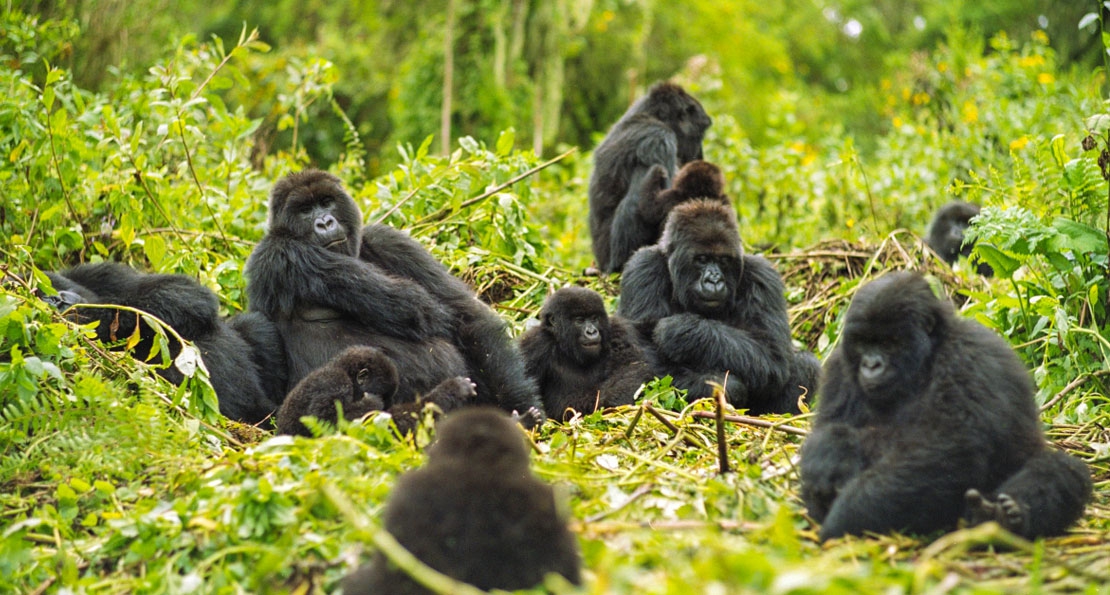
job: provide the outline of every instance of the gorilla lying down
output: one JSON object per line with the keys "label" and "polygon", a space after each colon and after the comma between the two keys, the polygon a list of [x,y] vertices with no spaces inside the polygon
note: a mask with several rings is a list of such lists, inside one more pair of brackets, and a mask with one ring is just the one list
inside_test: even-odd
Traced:
{"label": "gorilla lying down", "polygon": [[801,452],[802,495],[811,516],[821,524],[821,540],[867,532],[907,531],[921,533],[954,529],[961,518],[972,524],[992,521],[1025,538],[1061,534],[1080,517],[1093,488],[1086,463],[1046,444],[1034,398],[1034,387],[1029,373],[1005,340],[978,323],[956,317],[950,305],[936,298],[924,278],[913,272],[890,272],[860,289],[848,309],[839,346],[826,361],[817,418]]}
{"label": "gorilla lying down", "polygon": [[[166,323],[185,339],[194,342],[208,371],[223,416],[246,423],[258,424],[276,411],[285,394],[285,356],[276,327],[262,315],[250,313],[238,315],[225,320],[218,316],[218,298],[212,291],[187,276],[143,273],[119,263],[105,262],[79,265],[63,272],[47,272],[58,295],[44,297],[46,301],[62,311],[78,304],[97,304],[127,306],[150,313]],[[110,307],[79,307],[72,310],[72,318],[81,323],[97,322],[97,338],[104,343],[120,343],[138,329],[139,340],[132,350],[135,357],[144,361],[150,358],[157,332],[132,312]],[[184,380],[183,374],[172,365],[158,370],[159,374],[177,384]],[[171,359],[177,356],[182,347],[167,334]]]}

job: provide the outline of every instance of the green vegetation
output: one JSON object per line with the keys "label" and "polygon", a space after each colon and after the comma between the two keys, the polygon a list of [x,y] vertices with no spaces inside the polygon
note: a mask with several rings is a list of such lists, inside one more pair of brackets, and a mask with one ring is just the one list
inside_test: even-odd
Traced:
{"label": "green vegetation", "polygon": [[[221,419],[202,370],[179,388],[150,373],[164,358],[144,363],[104,348],[36,297],[48,271],[84,261],[116,260],[154,271],[186,273],[217,292],[226,314],[245,308],[243,264],[265,227],[267,190],[275,179],[313,163],[342,177],[368,219],[407,229],[519,329],[553,287],[584,280],[615,300],[618,278],[581,278],[591,259],[585,218],[590,149],[631,97],[654,79],[674,76],[698,95],[713,118],[705,154],[726,172],[749,250],[770,254],[785,276],[796,338],[824,357],[836,339],[843,310],[858,284],[886,267],[914,267],[937,275],[970,316],[1006,335],[1033,372],[1050,437],[1092,465],[1097,493],[1082,524],[1069,536],[1027,545],[986,526],[933,539],[889,536],[819,546],[797,494],[798,433],[734,424],[727,426],[731,474],[718,476],[715,429],[662,380],[647,388],[639,405],[543,428],[536,436],[535,472],[565,491],[588,571],[583,593],[1110,592],[1110,415],[1107,364],[1110,359],[1110,113],[1106,101],[1104,28],[1095,4],[1010,0],[990,9],[973,2],[666,2],[453,0],[454,18],[424,2],[149,2],[27,3],[0,16],[0,522],[0,593],[322,592],[368,556],[380,511],[397,474],[421,464],[423,454],[376,417],[315,440],[283,438]],[[982,203],[978,252],[1000,273],[990,282],[936,263],[917,243],[934,208],[954,198]],[[444,36],[449,25],[455,42],[451,151],[440,148]],[[805,430],[806,417],[771,420]]]}

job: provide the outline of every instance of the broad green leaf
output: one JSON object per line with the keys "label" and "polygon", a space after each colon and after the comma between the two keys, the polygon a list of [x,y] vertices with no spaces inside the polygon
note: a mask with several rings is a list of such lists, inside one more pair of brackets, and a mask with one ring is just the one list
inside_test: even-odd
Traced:
{"label": "broad green leaf", "polygon": [[984,261],[992,267],[997,275],[1003,278],[1009,278],[1021,265],[1021,261],[988,244],[980,243],[975,246],[976,251]]}
{"label": "broad green leaf", "polygon": [[1060,217],[1053,220],[1053,227],[1061,234],[1054,238],[1050,243],[1051,248],[1058,251],[1071,250],[1081,253],[1107,253],[1107,239],[1106,232],[1084,224]]}

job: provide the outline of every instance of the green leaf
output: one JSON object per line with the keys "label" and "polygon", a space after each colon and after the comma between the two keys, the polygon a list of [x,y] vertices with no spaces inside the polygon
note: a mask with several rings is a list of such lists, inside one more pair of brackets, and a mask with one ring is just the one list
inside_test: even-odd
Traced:
{"label": "green leaf", "polygon": [[515,131],[512,127],[501,132],[496,143],[496,153],[500,156],[508,156],[512,151],[515,140]]}
{"label": "green leaf", "polygon": [[143,246],[144,252],[154,269],[160,269],[166,254],[166,246],[165,241],[160,235],[150,235],[144,239]]}
{"label": "green leaf", "polygon": [[1062,133],[1053,137],[1050,142],[1051,152],[1057,167],[1064,168],[1068,160],[1065,148],[1066,137]]}
{"label": "green leaf", "polygon": [[976,251],[982,259],[993,268],[997,275],[1003,278],[1009,278],[1021,265],[1021,261],[988,244],[980,243],[975,246]]}
{"label": "green leaf", "polygon": [[1080,253],[1105,253],[1107,249],[1107,238],[1104,231],[1081,223],[1060,217],[1055,219],[1052,225],[1060,234],[1050,241],[1050,248],[1058,251],[1071,250]]}

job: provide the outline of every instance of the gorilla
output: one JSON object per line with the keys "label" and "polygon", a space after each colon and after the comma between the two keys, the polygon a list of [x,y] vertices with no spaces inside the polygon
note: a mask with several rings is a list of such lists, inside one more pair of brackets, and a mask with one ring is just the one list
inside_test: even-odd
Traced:
{"label": "gorilla", "polygon": [[633,403],[635,394],[642,384],[653,379],[652,367],[635,331],[624,319],[608,316],[601,296],[593,290],[575,286],[559,289],[547,299],[540,313],[541,324],[521,335],[520,346],[528,374],[538,382],[547,416],[561,420],[568,409],[590,414],[597,409]]}
{"label": "gorilla", "polygon": [[[930,226],[926,241],[930,248],[940,256],[948,265],[953,265],[961,255],[966,258],[971,255],[973,243],[964,243],[965,232],[969,225],[970,219],[978,215],[980,211],[980,206],[960,201],[953,201],[938,209]],[[977,264],[977,273],[986,277],[993,277],[993,269],[988,264],[981,262]]]}
{"label": "gorilla", "polygon": [[[580,584],[580,562],[577,543],[559,510],[552,488],[534,477],[529,470],[529,446],[520,428],[504,413],[488,407],[472,407],[448,415],[437,429],[437,441],[430,447],[427,465],[400,476],[383,513],[383,527],[424,564],[446,575],[486,591],[494,589],[513,591],[535,587],[548,572],[558,573],[572,583]],[[342,588],[345,595],[368,594],[414,595],[431,593],[392,566],[379,550],[371,561],[343,579]]]}
{"label": "gorilla", "polygon": [[874,532],[904,531],[924,533],[955,528],[961,517],[974,524],[991,520],[1025,538],[1059,534],[1080,517],[1093,488],[1085,463],[1046,445],[1033,395],[1035,389],[1029,373],[1004,339],[976,322],[957,318],[949,304],[936,298],[922,275],[905,271],[888,273],[859,289],[848,310],[839,345],[826,361],[817,418],[801,452],[802,495],[811,516],[821,524],[820,539]]}
{"label": "gorilla", "polygon": [[275,322],[286,346],[290,388],[347,347],[362,344],[380,349],[397,368],[399,379],[393,403],[412,403],[448,378],[469,377],[475,382],[479,401],[522,412],[541,405],[537,388],[525,373],[518,349],[508,336],[504,322],[462,282],[453,276],[411,237],[381,224],[360,228],[361,212],[336,177],[323,171],[309,170],[289,175],[275,184],[271,194],[268,234],[257,244],[245,267],[251,308]]}
{"label": "gorilla", "polygon": [[605,272],[620,271],[637,248],[655,243],[670,204],[657,199],[656,186],[666,189],[678,168],[689,162],[702,158],[702,140],[712,121],[697,100],[677,84],[662,82],[653,86],[646,95],[634,103],[616,123],[595,150],[593,171],[589,183],[589,221],[593,249],[598,268]]}
{"label": "gorilla", "polygon": [[304,416],[309,415],[334,425],[338,417],[336,402],[340,402],[345,420],[355,420],[372,411],[389,411],[402,434],[410,433],[418,421],[418,414],[426,402],[435,403],[443,413],[455,409],[475,396],[473,384],[467,378],[457,377],[445,380],[428,394],[414,402],[393,404],[399,380],[397,366],[378,349],[366,346],[353,346],[347,348],[331,361],[310,373],[293,388],[278,411],[276,422],[278,433],[311,436],[311,432],[300,419]]}
{"label": "gorilla", "polygon": [[[46,272],[58,294],[43,299],[61,311],[78,304],[95,304],[127,306],[150,313],[165,322],[185,339],[193,342],[199,351],[219,401],[220,412],[228,418],[256,425],[276,411],[285,394],[286,373],[284,352],[276,327],[264,317],[245,313],[223,321],[218,315],[218,298],[213,292],[187,276],[143,273],[121,263],[103,262],[92,264],[82,264],[62,272]],[[133,349],[134,356],[144,361],[150,359],[157,335],[156,331],[131,312],[108,307],[80,307],[73,310],[73,318],[80,323],[97,322],[96,333],[102,343],[120,343],[138,330],[139,340]],[[177,385],[184,381],[184,375],[174,366],[158,369],[158,373]],[[176,357],[182,347],[168,334],[170,358]]]}
{"label": "gorilla", "polygon": [[639,249],[628,262],[622,279],[618,313],[634,322],[642,336],[651,341],[659,360],[658,372],[672,375],[675,386],[687,390],[690,401],[712,396],[710,381],[724,385],[730,404],[757,413],[799,412],[798,402],[802,386],[812,394],[819,368],[817,358],[806,352],[796,352],[792,346],[782,279],[772,265],[763,257],[743,254],[734,211],[730,205],[713,199],[683,202],[671,211],[659,244]]}

